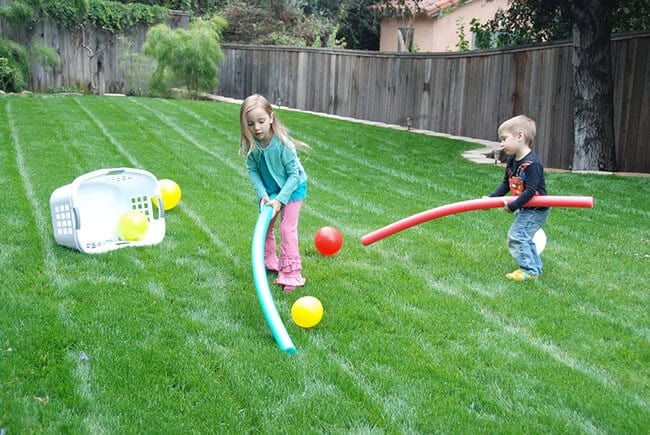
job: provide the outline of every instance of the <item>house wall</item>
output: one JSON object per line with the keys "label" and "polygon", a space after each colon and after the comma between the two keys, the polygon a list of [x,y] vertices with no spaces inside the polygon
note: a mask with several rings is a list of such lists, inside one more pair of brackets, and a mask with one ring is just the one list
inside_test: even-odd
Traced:
{"label": "house wall", "polygon": [[476,17],[482,24],[493,18],[499,9],[505,10],[508,6],[508,0],[475,0],[464,4],[444,14],[431,18],[421,15],[412,20],[398,18],[382,20],[380,38],[380,51],[398,51],[398,36],[399,28],[409,27],[409,22],[415,30],[414,41],[418,52],[438,52],[457,51],[456,46],[459,40],[457,19],[461,19],[463,24],[466,38],[470,43],[473,37],[470,28],[470,21]]}

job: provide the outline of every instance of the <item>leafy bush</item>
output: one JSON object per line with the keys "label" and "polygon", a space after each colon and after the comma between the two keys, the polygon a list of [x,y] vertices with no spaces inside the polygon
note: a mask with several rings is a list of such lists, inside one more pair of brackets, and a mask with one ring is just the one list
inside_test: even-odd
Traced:
{"label": "leafy bush", "polygon": [[35,13],[35,19],[49,19],[55,21],[60,29],[69,29],[73,27],[84,20],[88,12],[89,6],[89,0],[20,0],[17,2],[23,2],[32,7]]}
{"label": "leafy bush", "polygon": [[122,4],[114,1],[100,0],[91,0],[88,12],[88,20],[94,27],[118,34],[127,29],[139,25],[144,25],[149,26],[163,21],[168,16],[169,10],[159,6],[150,6],[136,3]]}
{"label": "leafy bush", "polygon": [[120,38],[121,43],[128,49],[124,53],[120,54],[118,61],[119,66],[124,70],[126,86],[126,92],[128,95],[143,96],[150,96],[149,85],[152,74],[156,67],[156,62],[151,58],[139,53],[132,51],[133,41],[127,38]]}
{"label": "leafy bush", "polygon": [[53,20],[60,29],[71,29],[87,20],[98,29],[103,29],[111,33],[119,33],[127,28],[139,25],[150,25],[163,21],[168,15],[169,10],[161,6],[136,3],[124,3],[108,0],[16,0],[9,6],[0,7],[0,17],[5,18],[11,26],[18,27],[33,28],[37,20]]}
{"label": "leafy bush", "polygon": [[45,69],[53,69],[60,65],[60,57],[58,53],[50,46],[42,43],[37,42],[33,42],[30,48],[30,57],[34,62],[39,64]]}
{"label": "leafy bush", "polygon": [[225,7],[223,13],[229,25],[224,30],[223,35],[225,41],[243,44],[263,44],[270,34],[283,32],[283,28],[279,27],[270,11],[259,8],[250,7],[244,4],[233,3]]}
{"label": "leafy bush", "polygon": [[22,46],[11,40],[0,38],[0,89],[7,92],[19,92],[25,89],[30,70],[29,63],[29,58],[27,52]]}
{"label": "leafy bush", "polygon": [[35,13],[32,7],[20,1],[17,1],[8,6],[0,6],[0,17],[6,20],[8,24],[14,27],[30,28],[35,21]]}
{"label": "leafy bush", "polygon": [[336,20],[320,15],[307,15],[296,3],[292,6],[288,5],[275,13],[271,9],[249,4],[232,3],[223,8],[223,14],[229,24],[223,34],[225,41],[243,44],[278,45],[297,46],[324,47],[344,47],[343,41],[336,38],[339,27]]}
{"label": "leafy bush", "polygon": [[221,33],[227,22],[221,17],[215,16],[209,19],[196,19],[190,25],[189,30],[179,29],[170,29],[167,25],[161,24],[152,28],[147,32],[146,41],[143,47],[143,53],[155,59],[157,63],[157,67],[151,77],[150,86],[151,90],[161,95],[170,96],[173,88],[187,88],[190,92],[195,94],[202,91],[211,91],[218,87],[219,64],[224,60],[220,45]]}

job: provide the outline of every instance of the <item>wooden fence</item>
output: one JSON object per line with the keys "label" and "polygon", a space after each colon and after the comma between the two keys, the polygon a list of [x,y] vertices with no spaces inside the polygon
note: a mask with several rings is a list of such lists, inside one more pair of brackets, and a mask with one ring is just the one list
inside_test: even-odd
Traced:
{"label": "wooden fence", "polygon": [[[75,88],[85,92],[98,94],[127,92],[128,88],[125,77],[125,68],[122,62],[129,53],[141,53],[148,28],[143,26],[134,27],[120,37],[111,36],[105,32],[99,32],[92,28],[81,31],[80,27],[72,30],[63,30],[57,27],[56,23],[50,21],[39,22],[34,30],[15,29],[0,19],[0,34],[4,35],[26,47],[35,42],[52,47],[60,56],[60,66],[50,69],[45,69],[38,63],[32,61],[28,89],[35,92],[48,92],[51,88],[64,87]],[[182,11],[172,11],[166,22],[172,28],[187,28],[189,24],[189,15]]]}
{"label": "wooden fence", "polygon": [[[384,53],[346,50],[222,44],[225,60],[221,66],[219,94],[227,97],[243,98],[252,93],[261,93],[276,103],[294,108],[401,125],[456,135],[496,141],[496,128],[502,120],[524,112],[538,121],[538,135],[534,146],[548,167],[570,169],[573,145],[572,80],[571,46],[568,42],[516,49],[461,53]],[[54,48],[61,56],[61,66],[47,71],[33,63],[29,89],[38,92],[46,92],[53,87],[70,86],[99,94],[129,92],[120,58],[126,53],[140,53],[147,28],[134,29],[128,36],[132,44],[131,48],[119,40],[110,40],[101,32],[90,32],[86,35],[58,29],[54,23],[40,23],[34,34],[35,39]],[[615,136],[619,171],[650,172],[650,153],[646,142],[650,136],[650,32],[613,38]],[[0,21],[0,31],[27,46],[32,37],[19,30],[10,29]],[[188,27],[188,14],[174,12],[167,23],[174,27]],[[91,57],[83,45],[91,48],[95,54]]]}
{"label": "wooden fence", "polygon": [[[464,53],[383,53],[341,50],[222,44],[225,60],[221,66],[219,95],[235,98],[244,98],[253,93],[263,94],[274,103],[305,110],[401,125],[456,135],[496,141],[496,127],[504,120],[516,114],[525,113],[538,121],[538,135],[534,146],[548,167],[570,169],[573,146],[572,46],[569,42],[514,49]],[[617,146],[617,158],[620,171],[650,172],[650,157],[647,141],[650,136],[650,61],[650,33],[613,37],[615,138]]]}

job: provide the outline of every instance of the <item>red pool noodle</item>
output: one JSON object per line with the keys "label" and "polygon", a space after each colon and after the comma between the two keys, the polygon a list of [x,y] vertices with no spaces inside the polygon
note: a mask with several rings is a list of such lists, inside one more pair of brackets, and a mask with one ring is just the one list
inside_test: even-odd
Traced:
{"label": "red pool noodle", "polygon": [[[503,201],[505,199],[509,202],[514,201],[517,197],[509,196],[511,197],[497,197],[477,199],[458,202],[434,208],[411,216],[403,219],[365,235],[361,239],[361,243],[366,246],[399,232],[425,222],[453,214],[477,210],[483,210],[493,208],[499,208],[504,206]],[[581,196],[535,196],[526,203],[524,207],[561,207],[584,208],[593,208],[593,197]]]}

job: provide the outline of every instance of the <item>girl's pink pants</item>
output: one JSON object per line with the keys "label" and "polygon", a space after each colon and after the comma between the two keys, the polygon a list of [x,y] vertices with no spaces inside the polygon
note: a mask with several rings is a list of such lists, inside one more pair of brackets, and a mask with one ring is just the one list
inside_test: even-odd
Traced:
{"label": "girl's pink pants", "polygon": [[[299,251],[298,238],[298,227],[299,217],[302,201],[296,201],[284,205],[281,210],[271,221],[268,228],[265,241],[265,250],[264,255],[266,268],[269,270],[278,270],[278,275],[274,283],[285,286],[285,290],[291,290],[295,287],[305,285],[305,280],[301,274],[301,259]],[[278,215],[281,215],[279,227],[281,241],[280,242],[280,257],[277,256],[277,249],[275,235],[275,225]]]}

